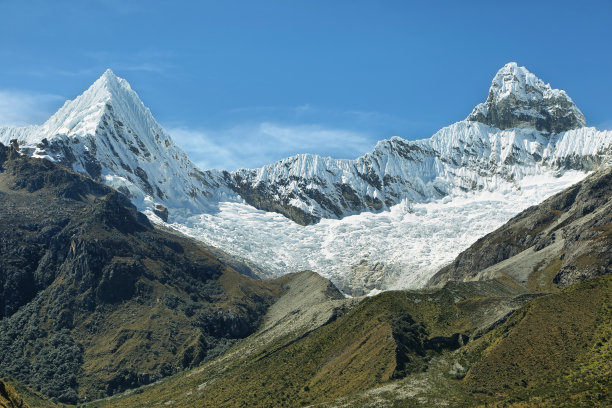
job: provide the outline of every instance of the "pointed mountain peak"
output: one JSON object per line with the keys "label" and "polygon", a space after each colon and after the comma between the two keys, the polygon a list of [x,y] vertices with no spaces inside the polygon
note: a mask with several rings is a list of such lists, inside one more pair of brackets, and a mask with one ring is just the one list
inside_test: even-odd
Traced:
{"label": "pointed mountain peak", "polygon": [[100,90],[105,91],[100,93],[100,96],[114,98],[135,98],[139,99],[135,92],[132,89],[129,83],[124,79],[119,77],[109,68],[103,73],[101,77],[96,80],[84,94],[91,92],[96,92]]}
{"label": "pointed mountain peak", "polygon": [[111,78],[117,78],[113,71],[109,68],[107,68],[103,74],[102,77]]}
{"label": "pointed mountain peak", "polygon": [[505,65],[498,71],[493,79],[489,92],[489,98],[493,98],[497,101],[512,96],[520,100],[535,99],[541,98],[546,94],[555,93],[567,97],[564,91],[556,90],[552,90],[549,84],[546,84],[524,67],[519,67],[516,62],[510,62]]}
{"label": "pointed mountain peak", "polygon": [[136,92],[132,89],[127,81],[115,75],[112,70],[107,69],[87,90],[73,100],[67,101],[43,126],[46,134],[82,135],[95,133],[95,130],[101,121],[104,114],[110,110],[123,121],[130,121],[134,116],[140,118],[147,117],[147,119],[153,120],[149,110],[143,103]]}
{"label": "pointed mountain peak", "polygon": [[586,122],[583,115],[565,91],[551,88],[551,86],[543,81],[525,68],[520,66],[515,62],[510,62],[503,66],[493,78],[486,102],[477,105],[466,120],[477,121],[500,129],[529,127],[542,131],[557,133],[585,126]]}

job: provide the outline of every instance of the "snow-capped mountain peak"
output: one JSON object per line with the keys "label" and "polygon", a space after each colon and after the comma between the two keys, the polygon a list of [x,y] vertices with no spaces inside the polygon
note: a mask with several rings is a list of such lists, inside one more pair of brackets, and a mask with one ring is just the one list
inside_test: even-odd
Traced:
{"label": "snow-capped mountain peak", "polygon": [[135,91],[133,91],[127,81],[117,76],[108,68],[102,76],[98,79],[82,94],[73,100],[68,101],[43,125],[40,133],[51,135],[83,136],[89,134],[94,134],[104,115],[108,112],[123,122],[129,123],[131,128],[138,128],[139,133],[144,134],[147,127],[146,122],[154,122],[154,118],[148,108],[146,108]]}
{"label": "snow-capped mountain peak", "polygon": [[567,97],[566,93],[561,90],[552,90],[551,86],[547,84],[530,72],[524,67],[519,67],[516,62],[510,62],[500,69],[492,80],[490,91],[496,102],[513,95],[516,99],[525,101],[542,99],[543,95],[552,93],[556,93]]}
{"label": "snow-capped mountain peak", "polygon": [[557,133],[586,126],[586,122],[584,116],[564,90],[553,89],[553,88],[530,72],[525,67],[521,67],[515,62],[510,62],[502,67],[493,78],[486,102],[477,105],[466,120],[477,121],[500,129],[519,128],[534,128],[540,131]]}
{"label": "snow-capped mountain peak", "polygon": [[0,128],[0,142],[7,144],[11,139],[16,139],[23,153],[56,161],[106,183],[128,195],[141,209],[154,208],[160,204],[185,209],[204,209],[209,207],[212,196],[219,193],[219,181],[223,176],[218,172],[201,172],[190,160],[158,122],[126,80],[118,77],[109,69],[84,92],[72,100],[67,101],[54,115],[41,126],[30,126],[22,128]]}

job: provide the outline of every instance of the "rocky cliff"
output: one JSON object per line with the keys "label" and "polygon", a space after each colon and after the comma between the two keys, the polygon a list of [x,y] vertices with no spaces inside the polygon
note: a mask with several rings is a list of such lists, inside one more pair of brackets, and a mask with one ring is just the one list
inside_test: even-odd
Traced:
{"label": "rocky cliff", "polygon": [[499,129],[520,128],[530,128],[549,133],[559,133],[586,126],[586,122],[584,116],[564,90],[554,89],[523,67],[519,67],[516,63],[510,62],[497,72],[492,82],[486,102],[480,104],[474,108],[467,120],[480,122]]}

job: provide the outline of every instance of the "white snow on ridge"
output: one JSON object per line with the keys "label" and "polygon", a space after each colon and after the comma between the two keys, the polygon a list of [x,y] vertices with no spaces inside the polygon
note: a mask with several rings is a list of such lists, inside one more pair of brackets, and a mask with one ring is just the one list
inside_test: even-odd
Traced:
{"label": "white snow on ridge", "polygon": [[353,160],[343,160],[306,154],[301,154],[275,162],[258,169],[236,171],[241,183],[264,192],[278,202],[285,201],[313,215],[323,218],[339,218],[363,212],[363,206],[353,204],[345,195],[345,188],[356,193],[357,198],[372,202],[378,200],[378,209],[387,209],[405,199],[415,203],[421,203],[468,191],[495,191],[511,183],[519,183],[524,177],[542,174],[562,173],[569,168],[589,168],[591,162],[611,160],[609,150],[612,145],[612,132],[583,127],[558,134],[551,134],[528,128],[514,128],[502,130],[477,122],[464,120],[445,127],[428,139],[410,141],[397,137],[378,142],[373,151]]}
{"label": "white snow on ridge", "polygon": [[[571,99],[564,90],[554,89],[548,84],[529,71],[525,67],[521,67],[515,62],[508,63],[498,71],[492,81],[489,93],[489,102],[498,103],[507,98],[512,97],[519,101],[528,102],[540,102],[544,100],[561,99],[565,100],[573,104]],[[529,110],[524,111],[518,110],[513,113],[518,114],[522,113],[532,116],[541,116],[540,112]],[[573,105],[571,112],[582,119],[582,125],[585,125],[584,117],[578,108]],[[485,102],[476,106],[473,113],[477,112],[486,113],[487,108]]]}
{"label": "white snow on ridge", "polygon": [[[558,178],[549,175],[527,176],[521,182],[518,189],[509,184],[494,192],[472,192],[445,198],[428,203],[412,204],[405,201],[379,213],[366,212],[341,219],[324,219],[315,225],[301,226],[278,214],[261,211],[242,203],[221,203],[219,213],[194,216],[179,220],[171,225],[175,229],[234,255],[251,260],[276,276],[307,269],[313,270],[330,279],[342,289],[349,291],[361,287],[355,280],[361,279],[369,282],[362,286],[367,291],[382,289],[415,288],[424,285],[429,277],[483,235],[499,227],[518,212],[581,180],[586,173],[570,171]],[[352,269],[365,260],[370,265],[382,264],[382,268],[362,277]]]}
{"label": "white snow on ridge", "polygon": [[215,205],[215,199],[236,200],[236,194],[222,186],[222,174],[217,171],[201,172],[190,160],[183,150],[175,144],[171,137],[156,120],[127,81],[114,75],[112,70],[108,70],[82,94],[67,102],[42,125],[17,128],[0,128],[0,143],[7,144],[13,139],[17,139],[22,153],[59,162],[105,183],[127,194],[139,209],[153,208],[156,203],[162,203],[178,212],[211,210]]}

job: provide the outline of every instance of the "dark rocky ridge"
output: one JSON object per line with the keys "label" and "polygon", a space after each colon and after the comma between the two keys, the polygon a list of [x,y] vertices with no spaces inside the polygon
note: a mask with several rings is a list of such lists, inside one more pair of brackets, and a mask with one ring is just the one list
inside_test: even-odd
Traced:
{"label": "dark rocky ridge", "polygon": [[282,291],[281,284],[254,280],[238,273],[207,250],[190,239],[156,229],[121,193],[52,162],[20,155],[15,149],[0,145],[0,262],[0,373],[14,378],[51,397],[70,403],[102,397],[156,380],[219,354],[240,338],[248,336],[259,326],[263,314]]}

